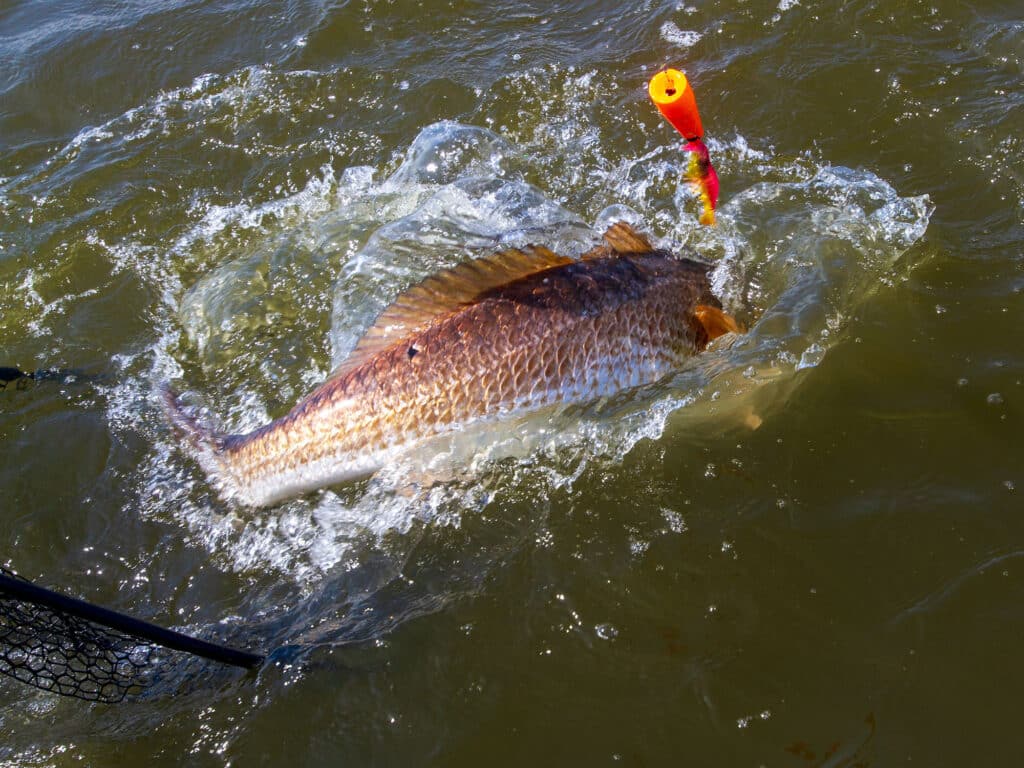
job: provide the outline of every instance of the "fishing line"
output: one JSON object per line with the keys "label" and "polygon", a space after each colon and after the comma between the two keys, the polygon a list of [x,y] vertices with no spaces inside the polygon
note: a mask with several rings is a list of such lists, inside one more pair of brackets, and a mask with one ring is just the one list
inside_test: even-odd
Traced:
{"label": "fishing line", "polygon": [[14,367],[6,366],[0,366],[0,391],[11,390],[23,391],[28,389],[31,383],[45,381],[57,381],[65,383],[103,383],[107,377],[102,374],[90,374],[77,369],[65,369],[61,368],[43,369],[27,372]]}

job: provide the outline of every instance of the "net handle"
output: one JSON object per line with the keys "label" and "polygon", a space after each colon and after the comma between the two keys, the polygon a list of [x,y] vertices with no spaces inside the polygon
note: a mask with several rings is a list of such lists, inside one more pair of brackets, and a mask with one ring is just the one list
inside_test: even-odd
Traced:
{"label": "net handle", "polygon": [[57,593],[23,580],[0,573],[0,592],[29,603],[39,605],[139,637],[161,646],[181,651],[229,665],[250,669],[263,664],[264,656],[212,643],[171,630],[74,598]]}

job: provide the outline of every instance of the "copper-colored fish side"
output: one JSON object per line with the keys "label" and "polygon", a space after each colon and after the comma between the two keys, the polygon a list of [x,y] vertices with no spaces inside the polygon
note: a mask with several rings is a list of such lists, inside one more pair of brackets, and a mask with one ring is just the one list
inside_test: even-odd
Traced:
{"label": "copper-colored fish side", "polygon": [[737,327],[710,294],[707,265],[653,249],[646,239],[621,222],[607,232],[604,244],[576,262],[541,248],[507,252],[436,275],[400,297],[382,316],[338,370],[288,414],[246,435],[211,435],[181,410],[173,394],[167,398],[171,418],[205,454],[204,464],[227,494],[256,506],[375,471],[392,451],[478,419],[507,415],[559,403],[586,401],[658,380],[705,347],[710,338]]}

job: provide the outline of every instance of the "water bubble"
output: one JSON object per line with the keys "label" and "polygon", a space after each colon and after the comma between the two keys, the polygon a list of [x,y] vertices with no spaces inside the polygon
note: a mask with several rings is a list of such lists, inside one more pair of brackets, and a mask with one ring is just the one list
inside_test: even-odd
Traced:
{"label": "water bubble", "polygon": [[681,48],[689,48],[696,44],[702,37],[700,33],[692,30],[683,30],[671,21],[667,21],[661,26],[660,30],[662,38],[667,42]]}
{"label": "water bubble", "polygon": [[810,345],[802,354],[799,362],[796,366],[796,370],[800,370],[817,366],[821,362],[825,355],[825,349],[816,342]]}
{"label": "water bubble", "polygon": [[1015,485],[1014,481],[1010,480],[1003,481],[1003,485],[1007,490],[1011,492],[1015,490]]}
{"label": "water bubble", "polygon": [[1004,399],[1001,393],[995,392],[997,393],[992,393],[987,396],[986,401],[989,405],[1001,405],[1004,403]]}
{"label": "water bubble", "polygon": [[687,526],[681,514],[672,510],[667,509],[663,509],[662,514],[668,525],[670,530],[674,533],[681,533],[685,531]]}
{"label": "water bubble", "polygon": [[615,639],[618,635],[618,630],[611,623],[604,623],[595,625],[594,630],[596,635],[601,639],[610,641]]}

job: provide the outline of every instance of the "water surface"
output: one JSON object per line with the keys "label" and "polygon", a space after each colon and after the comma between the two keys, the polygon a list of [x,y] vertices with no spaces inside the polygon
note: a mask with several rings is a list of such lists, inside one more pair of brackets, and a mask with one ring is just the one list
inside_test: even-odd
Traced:
{"label": "water surface", "polygon": [[[0,392],[0,563],[43,584],[182,630],[271,653],[255,674],[187,661],[129,706],[85,705],[0,680],[0,762],[13,765],[280,765],[670,764],[804,766],[1006,763],[1019,754],[1016,694],[1024,683],[1021,458],[1024,358],[1021,354],[1024,18],[1014,4],[741,2],[505,4],[498,3],[5,2],[0,18],[0,365],[73,369],[98,376]],[[526,420],[390,467],[376,476],[253,513],[220,500],[163,421],[155,388],[167,379],[231,430],[246,430],[282,413],[326,376],[395,295],[433,271],[503,247],[538,242],[577,255],[616,219],[630,220],[672,249],[692,248],[715,263],[715,288],[751,330],[655,386],[606,402]],[[695,86],[723,190],[717,228],[698,227],[695,203],[680,182],[679,140],[646,101],[645,81],[665,62],[685,68]]]}

